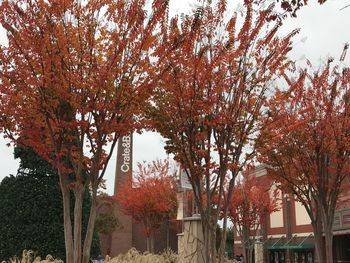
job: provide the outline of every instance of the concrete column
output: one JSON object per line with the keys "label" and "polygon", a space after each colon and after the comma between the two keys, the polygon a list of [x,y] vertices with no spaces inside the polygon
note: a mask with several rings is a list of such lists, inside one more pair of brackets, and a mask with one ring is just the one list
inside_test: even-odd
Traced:
{"label": "concrete column", "polygon": [[179,249],[180,262],[185,263],[204,263],[205,261],[204,241],[202,229],[201,219],[199,215],[193,215],[192,217],[184,218],[184,233],[178,235]]}
{"label": "concrete column", "polygon": [[179,233],[178,235],[177,233],[178,241],[178,252],[179,262],[183,262],[184,260],[184,233]]}
{"label": "concrete column", "polygon": [[263,243],[259,241],[256,241],[254,245],[255,261],[255,263],[264,263],[264,252]]}

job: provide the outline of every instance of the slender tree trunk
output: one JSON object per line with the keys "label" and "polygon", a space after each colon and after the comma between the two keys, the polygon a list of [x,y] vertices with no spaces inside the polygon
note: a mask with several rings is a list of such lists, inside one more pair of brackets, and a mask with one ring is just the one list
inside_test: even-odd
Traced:
{"label": "slender tree trunk", "polygon": [[327,263],[333,263],[333,238],[332,225],[325,224],[324,228],[325,236],[325,245],[326,257]]}
{"label": "slender tree trunk", "polygon": [[325,259],[324,254],[325,248],[324,250],[324,245],[322,233],[322,224],[320,220],[316,220],[318,221],[312,223],[315,241],[315,250],[316,258],[317,262],[322,263],[327,262],[323,259]]}
{"label": "slender tree trunk", "polygon": [[83,203],[84,189],[83,185],[77,185],[75,189],[74,190],[75,201],[74,210],[74,263],[81,263],[82,255],[82,247],[81,242],[82,244],[82,207]]}
{"label": "slender tree trunk", "polygon": [[[229,204],[233,194],[234,180],[232,179],[231,178],[228,190],[227,199],[226,203],[225,200],[226,199],[222,198],[223,203],[224,201],[223,218],[224,219],[223,224],[222,235],[220,243],[220,248],[218,258],[219,256],[219,263],[222,263],[224,259],[224,255],[226,246],[227,230],[227,225]],[[236,177],[235,175],[234,178]]]}
{"label": "slender tree trunk", "polygon": [[205,221],[204,223],[202,219],[202,228],[204,241],[205,263],[210,263],[210,253],[209,230],[209,225],[208,227]]}
{"label": "slender tree trunk", "polygon": [[96,192],[95,190],[92,194],[92,198],[91,203],[90,212],[86,233],[83,248],[83,259],[82,263],[88,263],[90,259],[90,255],[92,242],[94,230],[94,227],[97,215],[97,207]]}
{"label": "slender tree trunk", "polygon": [[228,206],[225,205],[223,219],[223,225],[222,234],[220,242],[220,246],[218,255],[219,263],[222,263],[224,259],[224,255],[226,246],[227,230],[227,210]]}
{"label": "slender tree trunk", "polygon": [[170,224],[168,219],[166,226],[167,226],[166,233],[166,249],[169,250],[169,244],[170,242],[169,243],[170,236],[170,232],[169,234],[170,230]]}
{"label": "slender tree trunk", "polygon": [[211,262],[216,263],[216,253],[217,255],[216,250],[216,227],[217,227],[215,223],[215,226],[211,227],[210,230],[210,240],[211,256]]}
{"label": "slender tree trunk", "polygon": [[249,260],[250,252],[249,254],[250,249],[249,232],[249,230],[248,229],[244,229],[247,227],[243,227],[242,232],[243,244],[242,249],[243,247],[243,252],[244,262],[250,262]]}
{"label": "slender tree trunk", "polygon": [[147,251],[150,252],[151,252],[151,244],[150,237],[148,234],[146,237],[146,243]]}
{"label": "slender tree trunk", "polygon": [[247,255],[250,253],[247,253],[247,251],[246,242],[243,247],[242,246],[243,252],[244,262],[249,262],[247,261],[248,257]]}
{"label": "slender tree trunk", "polygon": [[65,243],[66,255],[66,263],[73,263],[74,261],[73,237],[70,207],[70,191],[66,184],[66,179],[63,174],[59,171],[60,185],[63,202],[63,208],[64,230]]}
{"label": "slender tree trunk", "polygon": [[333,226],[335,209],[337,197],[337,195],[335,195],[333,200],[335,201],[327,205],[324,205],[328,203],[326,202],[322,202],[322,199],[318,200],[319,204],[320,207],[321,205],[321,212],[323,225],[323,229],[325,238],[325,244],[326,262],[329,263],[333,263]]}
{"label": "slender tree trunk", "polygon": [[153,230],[150,235],[150,252],[153,253],[155,252],[155,243],[154,245],[155,241],[155,234]]}
{"label": "slender tree trunk", "polygon": [[235,237],[235,230],[232,226],[232,245],[231,243],[232,247],[232,257],[236,256],[235,255],[235,242],[234,244]]}
{"label": "slender tree trunk", "polygon": [[248,248],[249,253],[249,257],[247,262],[249,263],[253,263],[253,249],[250,245],[249,243],[249,250]]}
{"label": "slender tree trunk", "polygon": [[72,234],[72,226],[70,208],[70,193],[69,189],[64,189],[62,190],[63,202],[63,207],[64,227],[65,244],[66,254],[66,262],[69,263],[73,263],[74,261],[73,237]]}

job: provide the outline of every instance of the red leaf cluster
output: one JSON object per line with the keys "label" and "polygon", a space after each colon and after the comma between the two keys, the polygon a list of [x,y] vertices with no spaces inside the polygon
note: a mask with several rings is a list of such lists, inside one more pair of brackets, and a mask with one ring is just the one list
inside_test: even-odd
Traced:
{"label": "red leaf cluster", "polygon": [[261,225],[264,219],[273,212],[277,211],[277,199],[274,197],[270,197],[271,184],[266,181],[266,177],[259,181],[255,176],[250,176],[246,175],[243,180],[235,186],[234,193],[230,202],[228,216],[233,223],[240,236],[244,237],[245,235],[252,236],[256,236],[256,231]]}
{"label": "red leaf cluster", "polygon": [[350,172],[350,99],[350,69],[333,66],[329,63],[315,73],[310,66],[310,70],[302,72],[298,79],[290,83],[290,88],[285,91],[279,91],[271,101],[268,124],[262,134],[260,139],[264,142],[261,146],[261,160],[269,164],[275,169],[270,172],[276,175],[279,181],[291,190],[299,192],[305,196],[309,195],[308,190],[324,195],[327,203],[333,202],[331,196],[340,192],[343,180]]}
{"label": "red leaf cluster", "polygon": [[145,234],[148,236],[157,231],[162,223],[168,220],[175,219],[175,215],[177,207],[176,190],[176,185],[173,176],[171,176],[169,169],[169,162],[165,160],[166,161],[157,161],[150,164],[145,164],[139,163],[136,177],[131,186],[130,182],[126,182],[120,186],[117,196],[117,201],[122,207],[125,214],[132,216],[137,223],[143,223],[145,230]]}
{"label": "red leaf cluster", "polygon": [[[261,134],[260,159],[272,168],[270,172],[281,185],[285,192],[291,192],[302,203],[309,215],[316,239],[316,250],[319,260],[323,258],[322,230],[325,234],[327,262],[332,262],[333,221],[337,203],[341,193],[345,194],[344,188],[350,185],[345,183],[350,173],[350,69],[339,65],[332,66],[333,59],[329,59],[327,63],[318,70],[314,71],[311,64],[302,72],[297,80],[289,81],[289,88],[284,91],[279,91],[271,101],[267,118],[267,125]],[[345,55],[341,55],[343,60]]]}
{"label": "red leaf cluster", "polygon": [[12,140],[30,147],[61,170],[68,169],[65,173],[72,173],[72,168],[77,175],[82,170],[96,174],[100,170],[104,171],[111,153],[108,143],[114,143],[119,136],[141,128],[142,113],[145,102],[149,96],[154,74],[150,59],[153,55],[155,45],[159,40],[158,28],[166,18],[167,2],[157,0],[153,1],[152,17],[148,19],[145,3],[141,0],[128,1],[124,0],[115,1],[105,0],[80,1],[68,0],[35,1],[22,0],[18,1],[2,1],[0,5],[0,23],[7,30],[8,45],[0,47],[0,108],[0,125]]}

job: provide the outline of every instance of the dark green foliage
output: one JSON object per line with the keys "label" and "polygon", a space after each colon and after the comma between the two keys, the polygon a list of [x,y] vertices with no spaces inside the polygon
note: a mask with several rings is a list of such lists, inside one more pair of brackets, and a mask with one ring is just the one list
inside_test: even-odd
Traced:
{"label": "dark green foliage", "polygon": [[[15,157],[21,159],[20,166],[16,177],[12,175],[4,178],[0,185],[0,262],[16,255],[21,255],[24,249],[30,249],[35,251],[36,255],[45,258],[47,254],[51,254],[55,258],[65,259],[64,231],[63,230],[63,208],[58,176],[56,172],[52,170],[51,166],[31,151],[20,149],[15,149]],[[90,205],[90,196],[87,194],[84,201],[83,216],[83,229],[86,229]],[[92,246],[92,250],[91,257],[96,257],[100,252],[99,241],[96,234]],[[72,202],[74,197],[72,193]]]}
{"label": "dark green foliage", "polygon": [[111,233],[116,230],[116,229],[121,227],[120,223],[114,214],[113,211],[112,212],[102,213],[99,214],[96,219],[95,226],[96,231],[101,234],[107,234]]}

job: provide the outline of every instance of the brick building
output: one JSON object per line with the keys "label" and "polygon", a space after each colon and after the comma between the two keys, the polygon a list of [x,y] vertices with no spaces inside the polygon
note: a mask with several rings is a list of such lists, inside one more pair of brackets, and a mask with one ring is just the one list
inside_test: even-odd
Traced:
{"label": "brick building", "polygon": [[[264,262],[269,263],[282,263],[286,262],[297,263],[315,263],[314,242],[313,231],[308,214],[302,204],[287,194],[279,192],[278,205],[280,210],[272,214],[263,220],[263,223],[257,234],[259,241],[263,246],[264,254]],[[334,227],[333,251],[335,262],[350,262],[350,202],[349,204],[350,195],[345,192],[339,203],[338,208],[335,214]],[[258,180],[271,180],[267,177],[266,168],[262,165],[257,167],[254,173]],[[236,235],[234,243],[235,254],[241,254],[243,247],[240,238]]]}

